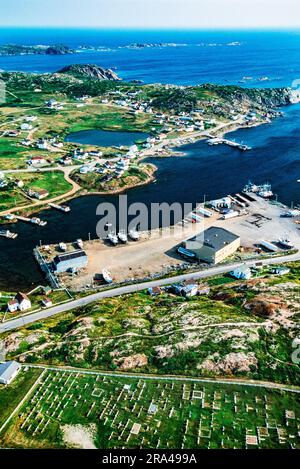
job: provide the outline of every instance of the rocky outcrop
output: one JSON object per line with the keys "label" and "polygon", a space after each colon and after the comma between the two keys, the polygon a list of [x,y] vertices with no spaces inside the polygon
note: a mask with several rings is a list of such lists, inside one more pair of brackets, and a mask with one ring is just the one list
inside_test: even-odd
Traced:
{"label": "rocky outcrop", "polygon": [[133,369],[145,366],[148,364],[148,360],[146,355],[144,354],[135,354],[137,355],[126,356],[128,357],[123,357],[117,360],[115,360],[115,362],[119,369],[124,371]]}
{"label": "rocky outcrop", "polygon": [[99,80],[107,80],[118,81],[121,79],[113,71],[109,69],[105,69],[96,65],[87,64],[85,65],[76,64],[67,66],[57,72],[61,74],[69,74],[73,75],[77,77],[88,78]]}
{"label": "rocky outcrop", "polygon": [[257,360],[253,352],[248,353],[240,352],[231,352],[221,359],[217,353],[206,359],[198,368],[206,372],[214,373],[224,375],[232,375],[238,372],[246,373],[251,371],[251,367],[257,368]]}

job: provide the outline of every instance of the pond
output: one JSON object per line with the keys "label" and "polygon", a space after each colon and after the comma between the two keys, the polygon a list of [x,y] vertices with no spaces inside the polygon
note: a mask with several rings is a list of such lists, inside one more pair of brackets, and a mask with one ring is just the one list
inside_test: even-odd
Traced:
{"label": "pond", "polygon": [[65,138],[65,142],[71,142],[80,144],[100,146],[102,147],[125,146],[130,146],[134,144],[138,141],[142,141],[147,139],[148,135],[147,133],[139,132],[106,131],[102,130],[85,130],[83,131],[71,133]]}

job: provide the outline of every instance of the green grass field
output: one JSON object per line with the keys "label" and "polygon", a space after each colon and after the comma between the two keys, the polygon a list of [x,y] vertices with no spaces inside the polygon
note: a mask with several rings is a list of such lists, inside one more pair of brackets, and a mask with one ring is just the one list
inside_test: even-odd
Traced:
{"label": "green grass field", "polygon": [[[47,371],[43,376],[32,396],[26,402],[0,437],[2,447],[44,448],[67,447],[132,448],[192,448],[300,448],[298,429],[300,418],[300,405],[297,393],[256,387],[225,384],[220,385],[194,381],[167,379],[104,376],[100,374],[84,374],[80,372],[56,371]],[[0,393],[0,406],[3,402]]]}
{"label": "green grass field", "polygon": [[8,386],[0,385],[0,428],[6,420],[26,395],[29,390],[33,385],[41,373],[41,370],[35,369],[30,369],[25,372],[21,371],[14,381]]}
{"label": "green grass field", "polygon": [[[63,194],[67,192],[72,188],[71,184],[64,179],[64,174],[59,171],[46,171],[48,172],[30,173],[18,173],[16,177],[24,182],[24,188],[29,189],[45,189],[49,192],[49,196],[47,198],[55,197]],[[0,191],[0,211],[7,210],[16,206],[21,206],[31,204],[30,200],[25,197],[20,189],[14,188]]]}

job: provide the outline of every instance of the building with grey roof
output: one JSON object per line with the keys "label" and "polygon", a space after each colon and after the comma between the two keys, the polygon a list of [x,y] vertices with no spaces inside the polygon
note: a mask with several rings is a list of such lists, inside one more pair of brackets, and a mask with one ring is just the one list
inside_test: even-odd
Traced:
{"label": "building with grey roof", "polygon": [[223,228],[217,227],[211,227],[194,237],[184,242],[184,247],[190,251],[195,253],[198,260],[214,264],[221,262],[226,258],[234,253],[240,246],[240,237],[229,231]]}
{"label": "building with grey roof", "polygon": [[53,261],[54,270],[58,273],[66,272],[70,270],[76,270],[84,268],[87,266],[88,260],[86,253],[82,250],[74,250],[76,251],[67,252],[56,256]]}
{"label": "building with grey roof", "polygon": [[16,361],[7,361],[9,362],[0,363],[0,384],[2,384],[6,385],[10,384],[17,375],[21,368],[21,364],[20,366]]}

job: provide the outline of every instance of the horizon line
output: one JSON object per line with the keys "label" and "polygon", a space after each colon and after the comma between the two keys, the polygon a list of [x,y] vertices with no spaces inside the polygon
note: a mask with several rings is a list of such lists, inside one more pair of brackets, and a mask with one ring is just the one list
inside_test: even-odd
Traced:
{"label": "horizon line", "polygon": [[139,31],[206,31],[236,31],[259,30],[263,31],[266,30],[300,30],[300,25],[288,26],[281,26],[277,25],[269,26],[205,26],[190,26],[192,27],[184,26],[148,26],[144,27],[134,26],[101,26],[93,25],[89,26],[85,25],[46,25],[17,25],[19,24],[11,25],[4,25],[0,23],[0,28],[4,28],[8,29],[12,28],[41,29],[45,28],[58,29],[78,29],[115,30],[130,31],[134,30]]}

